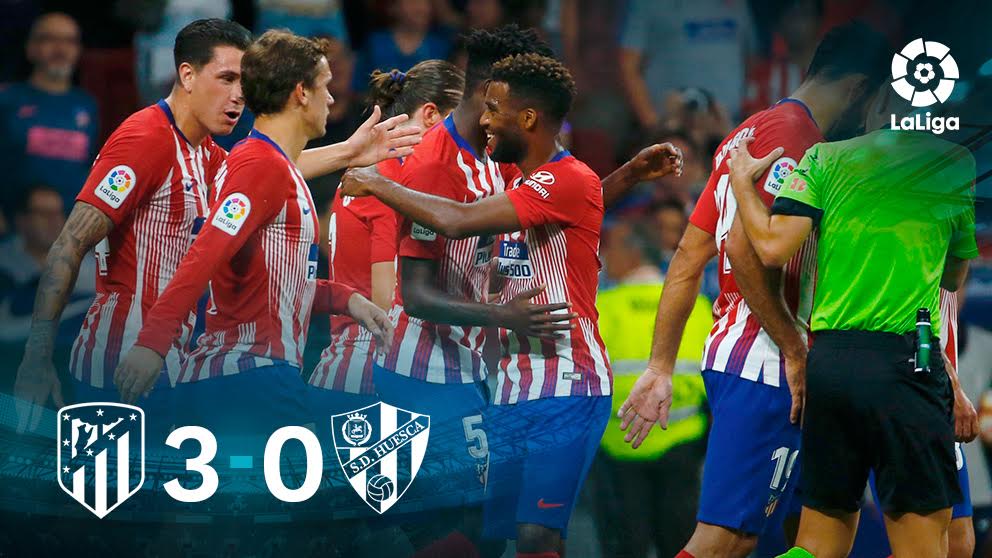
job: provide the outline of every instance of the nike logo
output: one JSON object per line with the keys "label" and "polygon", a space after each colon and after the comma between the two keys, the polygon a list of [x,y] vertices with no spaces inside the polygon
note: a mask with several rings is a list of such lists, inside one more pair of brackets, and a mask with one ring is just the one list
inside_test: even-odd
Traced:
{"label": "nike logo", "polygon": [[303,214],[308,216],[311,210],[308,208],[304,208],[303,210]]}
{"label": "nike logo", "polygon": [[546,503],[542,497],[537,503],[538,509],[550,509],[564,507],[565,503]]}

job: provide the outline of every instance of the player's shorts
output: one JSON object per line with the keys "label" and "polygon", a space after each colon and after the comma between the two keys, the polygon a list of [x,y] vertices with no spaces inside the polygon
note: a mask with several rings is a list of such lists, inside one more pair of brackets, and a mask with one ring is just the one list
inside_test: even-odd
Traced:
{"label": "player's shorts", "polygon": [[[174,390],[170,383],[168,374],[163,371],[149,394],[138,398],[134,405],[141,408],[144,412],[145,420],[145,429],[146,451],[159,451],[165,447],[164,443],[174,423]],[[73,387],[76,403],[103,402],[121,402],[120,393],[113,384],[110,388],[97,388],[72,378]]]}
{"label": "player's shorts", "polygon": [[[930,373],[914,373],[914,335],[856,331],[819,331],[807,360],[807,393],[802,440],[802,487],[804,506],[819,510],[857,511],[861,505],[870,469],[875,469],[880,507],[886,513],[926,513],[950,507],[962,501],[955,458],[951,387],[939,352],[931,353]],[[932,346],[940,346],[935,338]]]}
{"label": "player's shorts", "polygon": [[757,535],[762,533],[770,522],[781,521],[796,484],[791,478],[799,451],[800,435],[799,427],[790,423],[791,396],[787,386],[775,387],[718,371],[707,370],[702,373],[713,418],[707,446],[697,521]]}
{"label": "player's shorts", "polygon": [[506,405],[494,405],[489,408],[486,419],[490,432],[492,461],[484,510],[484,537],[497,539],[517,539],[517,524],[535,524],[560,531],[562,538],[566,537],[569,519],[597,451],[611,411],[611,396],[546,398]]}
{"label": "player's shorts", "polygon": [[408,511],[418,506],[422,509],[435,509],[479,505],[484,497],[490,459],[489,452],[488,429],[483,421],[488,399],[488,390],[484,382],[461,384],[437,384],[401,375],[375,365],[373,379],[380,401],[407,411],[428,415],[430,419],[430,431],[427,452],[414,483],[396,506],[399,512]]}
{"label": "player's shorts", "polygon": [[313,421],[307,402],[307,386],[301,377],[299,368],[284,363],[242,371],[237,374],[215,377],[177,385],[175,390],[176,426],[194,425],[203,426],[212,432],[218,441],[218,454],[243,454],[260,456],[270,435],[283,426],[305,426]]}

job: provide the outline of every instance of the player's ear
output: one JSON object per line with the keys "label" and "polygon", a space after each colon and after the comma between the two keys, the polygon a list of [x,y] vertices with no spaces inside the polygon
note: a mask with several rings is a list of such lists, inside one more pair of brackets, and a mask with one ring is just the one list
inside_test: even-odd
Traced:
{"label": "player's ear", "polygon": [[303,82],[298,82],[295,87],[292,95],[297,99],[301,106],[307,107],[310,101],[310,96],[308,93],[307,88]]}
{"label": "player's ear", "polygon": [[192,92],[193,81],[195,80],[196,70],[192,65],[186,62],[182,62],[178,68],[177,77],[180,86],[188,93]]}
{"label": "player's ear", "polygon": [[521,128],[528,131],[532,130],[537,126],[538,116],[537,111],[532,108],[525,108],[518,113],[518,123]]}
{"label": "player's ear", "polygon": [[436,104],[429,102],[423,105],[422,110],[422,123],[425,129],[429,129],[439,121],[442,119],[441,114]]}

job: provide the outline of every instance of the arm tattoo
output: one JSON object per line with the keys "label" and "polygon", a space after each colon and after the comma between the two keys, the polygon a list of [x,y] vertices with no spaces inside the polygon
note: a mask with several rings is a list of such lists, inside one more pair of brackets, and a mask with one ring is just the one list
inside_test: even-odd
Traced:
{"label": "arm tattoo", "polygon": [[32,319],[32,323],[27,345],[29,351],[50,357],[60,317],[69,295],[75,284],[82,258],[102,239],[113,229],[113,223],[104,213],[89,204],[78,202],[74,207],[59,236],[49,251],[39,282]]}

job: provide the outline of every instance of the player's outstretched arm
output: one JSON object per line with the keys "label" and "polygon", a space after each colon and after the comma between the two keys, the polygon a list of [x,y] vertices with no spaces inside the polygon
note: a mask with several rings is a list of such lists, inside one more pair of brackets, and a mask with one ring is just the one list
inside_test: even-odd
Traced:
{"label": "player's outstretched arm", "polygon": [[524,291],[507,304],[488,304],[470,301],[453,296],[436,287],[438,268],[436,261],[426,259],[403,257],[401,267],[401,292],[406,314],[430,322],[466,326],[499,327],[515,331],[523,335],[546,338],[555,338],[572,328],[571,321],[577,318],[577,314],[565,312],[571,305],[567,303],[536,305],[529,301],[544,290],[544,286]]}
{"label": "player's outstretched arm", "polygon": [[14,395],[25,403],[19,416],[18,429],[22,431],[28,427],[33,430],[41,419],[41,408],[51,396],[58,407],[64,405],[60,385],[52,360],[54,344],[60,318],[77,278],[81,261],[97,243],[108,235],[114,227],[111,219],[98,209],[84,202],[77,202],[57,239],[49,251],[40,279],[33,312],[31,327],[25,350],[25,355],[18,369]]}
{"label": "player's outstretched arm", "polygon": [[687,322],[699,292],[706,264],[717,252],[713,236],[690,222],[672,259],[659,303],[649,362],[646,370],[638,379],[626,401],[622,405],[618,414],[621,419],[621,429],[628,431],[625,440],[635,448],[640,446],[656,422],[663,428],[667,428],[669,411],[672,401],[672,379],[679,345]]}
{"label": "player's outstretched arm", "polygon": [[472,203],[462,203],[443,197],[422,193],[402,186],[382,176],[373,168],[350,169],[342,178],[341,187],[344,194],[357,197],[373,195],[386,205],[415,222],[428,227],[448,238],[459,239],[482,234],[494,234],[517,231],[522,229],[516,210],[506,195],[501,193]]}
{"label": "player's outstretched arm", "polygon": [[404,157],[411,154],[414,146],[421,142],[422,133],[414,127],[401,127],[409,118],[408,114],[398,115],[381,122],[381,109],[375,105],[372,115],[345,141],[322,147],[305,150],[297,162],[298,167],[306,179],[322,176],[347,167],[357,167],[373,165],[386,159]]}
{"label": "player's outstretched arm", "polygon": [[738,206],[738,212],[748,238],[765,267],[780,268],[786,264],[799,249],[812,230],[813,219],[804,216],[784,215],[772,215],[760,198],[755,188],[755,182],[775,160],[785,152],[781,147],[776,148],[760,159],[755,159],[749,152],[747,147],[755,138],[744,138],[738,146],[730,150],[727,164],[730,171],[730,181]]}
{"label": "player's outstretched arm", "polygon": [[636,155],[615,171],[602,180],[604,207],[609,208],[621,199],[634,186],[639,183],[660,178],[673,172],[680,177],[683,171],[683,154],[678,147],[666,142],[661,144],[655,144],[644,148]]}
{"label": "player's outstretched arm", "polygon": [[807,345],[786,305],[781,289],[782,270],[765,268],[749,242],[739,218],[734,220],[728,235],[726,249],[733,271],[736,282],[749,308],[753,311],[762,327],[771,337],[782,352],[785,360],[786,376],[792,398],[790,417],[792,423],[799,424],[805,393],[805,373]]}

